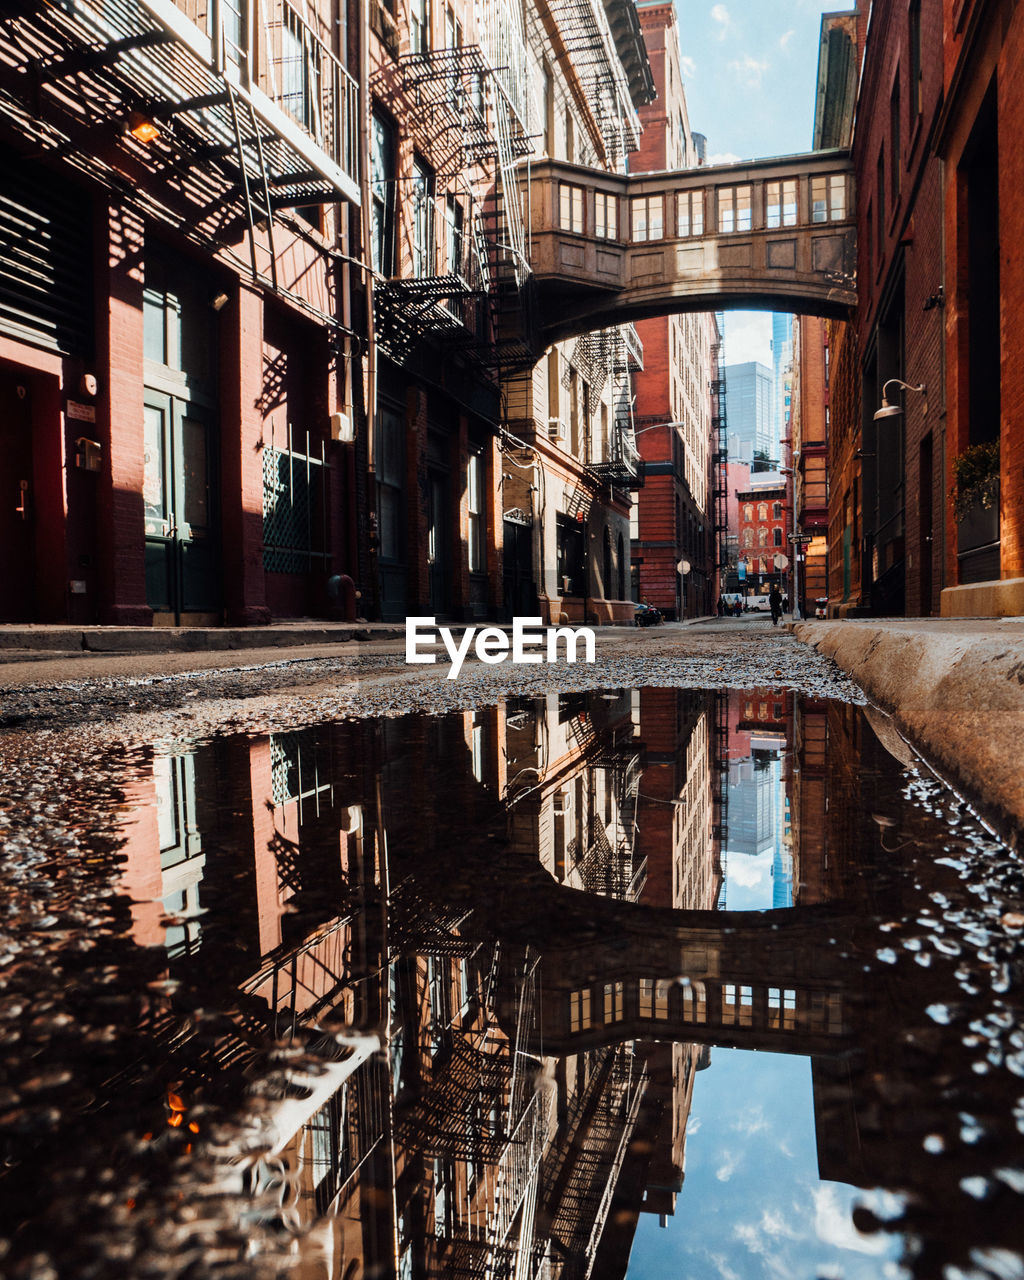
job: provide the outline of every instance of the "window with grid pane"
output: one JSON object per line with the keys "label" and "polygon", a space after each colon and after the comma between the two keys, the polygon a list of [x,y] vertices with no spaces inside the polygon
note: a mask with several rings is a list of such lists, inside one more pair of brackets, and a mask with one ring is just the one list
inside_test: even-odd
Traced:
{"label": "window with grid pane", "polygon": [[639,242],[662,239],[664,233],[663,212],[663,197],[659,195],[635,197],[631,202],[632,239]]}
{"label": "window with grid pane", "polygon": [[584,188],[572,184],[560,183],[560,211],[559,224],[561,229],[570,231],[577,234],[582,234],[584,227],[583,210]]}
{"label": "window with grid pane", "polygon": [[798,218],[798,184],[796,179],[785,179],[766,183],[766,226],[773,229],[782,226],[796,226]]}
{"label": "window with grid pane", "polygon": [[841,174],[834,174],[811,178],[811,222],[822,222],[843,220],[846,216],[846,176]]}
{"label": "window with grid pane", "polygon": [[595,235],[599,238],[613,239],[617,238],[617,203],[616,198],[612,193],[595,192]]}
{"label": "window with grid pane", "polygon": [[692,191],[677,193],[677,235],[681,238],[703,235],[704,230],[703,191]]}
{"label": "window with grid pane", "polygon": [[469,455],[467,468],[468,544],[469,567],[471,572],[484,572],[486,568],[483,523],[483,468],[482,457],[478,452]]}
{"label": "window with grid pane", "polygon": [[740,186],[720,188],[718,192],[719,233],[727,233],[749,231],[752,226],[752,188],[749,184]]}

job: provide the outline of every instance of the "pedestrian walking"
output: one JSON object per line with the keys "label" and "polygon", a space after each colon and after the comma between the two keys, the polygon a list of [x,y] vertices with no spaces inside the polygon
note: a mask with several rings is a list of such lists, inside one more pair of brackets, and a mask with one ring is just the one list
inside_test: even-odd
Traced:
{"label": "pedestrian walking", "polygon": [[768,600],[773,626],[777,626],[782,615],[783,607],[783,598],[777,586],[773,585],[769,594]]}

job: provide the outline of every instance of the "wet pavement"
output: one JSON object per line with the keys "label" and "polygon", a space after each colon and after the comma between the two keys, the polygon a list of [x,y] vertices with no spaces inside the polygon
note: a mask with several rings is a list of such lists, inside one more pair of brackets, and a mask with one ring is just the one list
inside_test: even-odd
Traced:
{"label": "wet pavement", "polygon": [[[157,680],[134,691],[27,690],[44,716],[2,736],[0,1011],[5,1049],[0,1087],[0,1268],[10,1277],[396,1276],[664,1277],[722,1275],[1015,1277],[1024,1274],[1024,1025],[1021,1020],[1021,864],[825,662],[753,623],[750,632],[683,642],[681,629],[552,679],[469,665],[459,682],[418,679],[371,654],[339,689],[339,668],[284,667],[246,691],[244,672]],[[731,689],[726,644],[740,647],[747,689]]]}

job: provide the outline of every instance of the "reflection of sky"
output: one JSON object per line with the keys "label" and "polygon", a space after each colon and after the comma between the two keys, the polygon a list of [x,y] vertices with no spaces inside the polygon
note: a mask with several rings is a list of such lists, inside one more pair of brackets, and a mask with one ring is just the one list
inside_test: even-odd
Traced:
{"label": "reflection of sky", "polygon": [[851,1223],[853,1203],[873,1197],[845,1184],[818,1180],[810,1064],[804,1057],[712,1048],[710,1067],[696,1076],[692,1109],[687,1129],[685,1182],[673,1215],[662,1230],[655,1215],[641,1214],[626,1280],[761,1280],[811,1280],[880,1280],[905,1274],[893,1260],[900,1252],[898,1236],[860,1234]]}

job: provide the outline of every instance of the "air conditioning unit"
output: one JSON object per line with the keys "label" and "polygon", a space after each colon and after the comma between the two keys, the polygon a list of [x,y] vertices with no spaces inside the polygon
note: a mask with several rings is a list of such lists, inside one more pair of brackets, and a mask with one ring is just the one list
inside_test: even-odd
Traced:
{"label": "air conditioning unit", "polygon": [[548,435],[549,439],[563,441],[567,438],[567,429],[564,420],[556,417],[552,417],[548,419]]}
{"label": "air conditioning unit", "polygon": [[558,791],[553,794],[552,801],[552,811],[556,814],[563,814],[567,811],[566,800],[567,798],[565,792]]}

